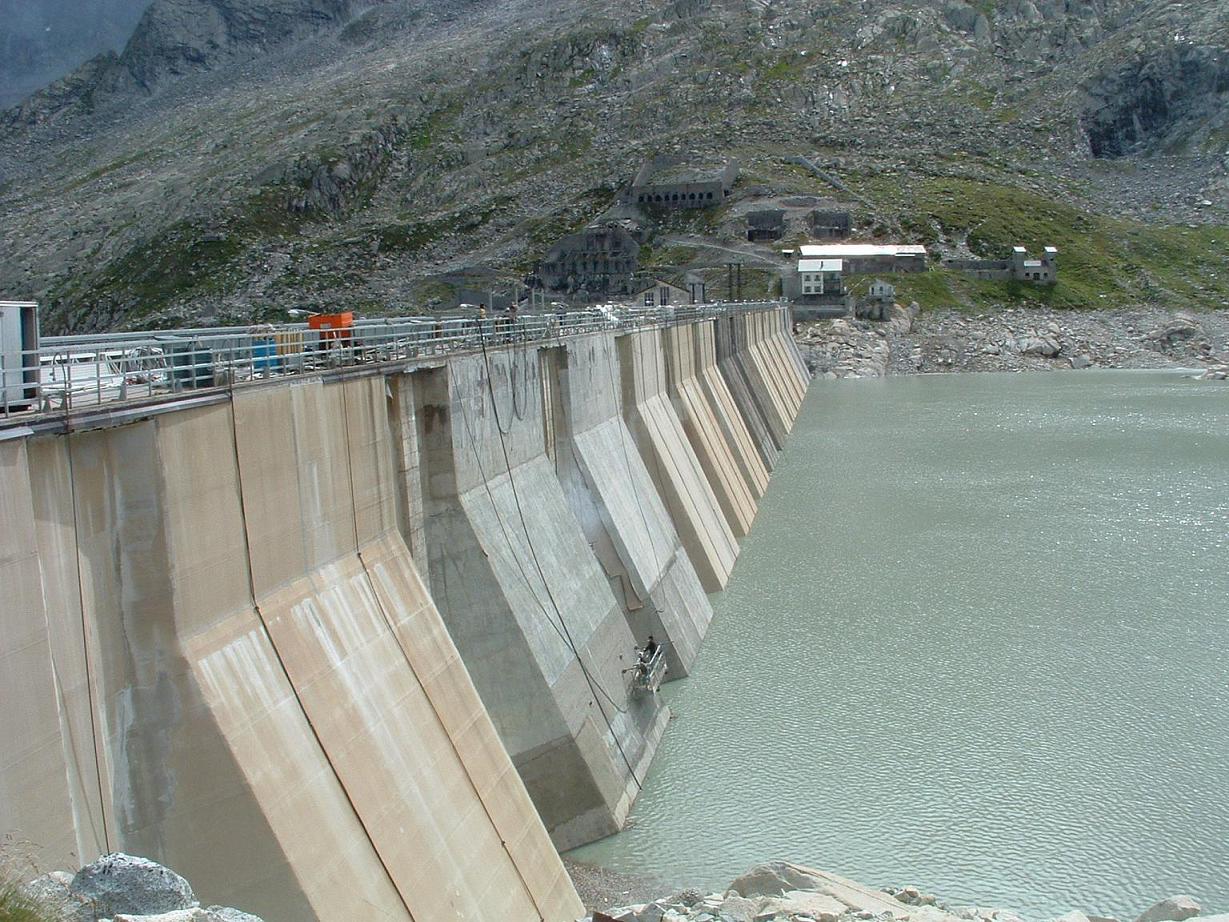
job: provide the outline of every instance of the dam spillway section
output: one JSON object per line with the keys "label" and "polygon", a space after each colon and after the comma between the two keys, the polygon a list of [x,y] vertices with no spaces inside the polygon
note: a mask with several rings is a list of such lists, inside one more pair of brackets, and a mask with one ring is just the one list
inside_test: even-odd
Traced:
{"label": "dam spillway section", "polygon": [[670,717],[657,696],[636,687],[637,651],[652,637],[662,645],[670,679],[688,674],[713,614],[708,595],[725,586],[808,384],[782,305],[760,303],[629,313],[522,317],[518,322],[375,320],[334,336],[292,327],[61,338],[40,347],[41,375],[0,415],[0,699],[0,833],[37,846],[40,863],[74,867],[113,849],[146,855],[181,869],[203,894],[277,919],[573,919],[582,909],[557,853],[621,829]]}

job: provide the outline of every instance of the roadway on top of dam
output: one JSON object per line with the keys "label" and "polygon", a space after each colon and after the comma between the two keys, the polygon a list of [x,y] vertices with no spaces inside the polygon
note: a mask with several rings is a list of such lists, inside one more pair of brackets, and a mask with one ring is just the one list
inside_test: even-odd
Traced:
{"label": "roadway on top of dam", "polygon": [[42,432],[119,423],[190,400],[201,406],[220,399],[234,387],[265,384],[290,375],[314,374],[337,377],[419,368],[451,356],[516,345],[549,345],[570,337],[596,333],[652,329],[782,306],[769,300],[636,308],[607,306],[575,312],[498,315],[485,318],[448,316],[357,319],[351,326],[313,328],[306,323],[236,327],[207,327],[45,337],[38,349],[21,353],[20,367],[10,367],[0,353],[0,439],[22,434],[13,428]]}

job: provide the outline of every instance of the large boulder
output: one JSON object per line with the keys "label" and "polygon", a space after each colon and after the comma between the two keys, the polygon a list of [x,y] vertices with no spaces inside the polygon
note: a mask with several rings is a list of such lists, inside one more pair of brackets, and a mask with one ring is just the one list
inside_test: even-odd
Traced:
{"label": "large boulder", "polygon": [[1181,922],[1199,914],[1200,906],[1191,896],[1181,895],[1168,898],[1153,905],[1137,918],[1134,922]]}
{"label": "large boulder", "polygon": [[728,889],[732,890],[744,897],[780,896],[790,891],[803,890],[816,890],[822,883],[822,879],[810,874],[804,868],[782,861],[774,861],[754,867],[744,874],[732,881]]}
{"label": "large boulder", "polygon": [[111,853],[82,868],[73,878],[70,888],[74,893],[91,901],[94,914],[100,919],[114,917],[121,914],[144,916],[198,908],[190,883],[174,872],[150,860],[121,853]]}
{"label": "large boulder", "polygon": [[1057,356],[1062,350],[1061,345],[1051,336],[1038,336],[1034,337],[1026,337],[1019,342],[1019,350],[1022,355],[1035,355],[1049,358]]}
{"label": "large boulder", "polygon": [[1191,340],[1202,335],[1202,326],[1196,318],[1186,314],[1178,314],[1161,325],[1147,335],[1148,340],[1156,346],[1163,347],[1172,346],[1178,343]]}

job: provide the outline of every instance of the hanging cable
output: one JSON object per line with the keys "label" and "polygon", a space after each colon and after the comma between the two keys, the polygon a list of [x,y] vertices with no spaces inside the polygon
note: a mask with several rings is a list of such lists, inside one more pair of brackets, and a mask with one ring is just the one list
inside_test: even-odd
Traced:
{"label": "hanging cable", "polygon": [[[587,679],[592,678],[577,649],[564,629],[552,619],[534,584],[525,568],[490,487],[490,483],[477,448],[477,442],[465,408],[464,401],[459,401],[460,413],[468,442],[486,492],[505,542],[524,583],[539,610],[560,639],[577,658],[579,664]],[[591,685],[619,714],[628,714],[628,710],[617,703],[598,681],[592,680]],[[562,624],[562,618],[557,605],[553,605],[553,595],[551,601]],[[528,542],[528,532],[522,516],[522,526]],[[549,587],[543,577],[541,583],[549,594]],[[516,497],[514,481],[510,475],[509,479]]]}
{"label": "hanging cable", "polygon": [[[627,710],[619,705],[592,675],[579,652],[548,581],[536,552],[524,514],[515,480],[504,434],[499,422],[498,409],[491,380],[489,356],[484,338],[481,345],[488,390],[496,420],[496,427],[500,434],[500,443],[516,508],[531,556],[543,586],[559,620],[567,643],[575,655],[579,666],[596,700],[598,696],[604,697],[618,713],[627,714]],[[596,701],[598,708],[633,781],[639,790],[644,787],[637,774],[610,719],[600,701]]]}
{"label": "hanging cable", "polygon": [[65,411],[65,441],[72,511],[74,545],[78,595],[81,619],[83,654],[86,677],[87,699],[99,798],[99,810],[103,829],[104,847],[108,853],[113,849],[107,818],[107,808],[103,784],[103,760],[98,737],[96,707],[84,593],[84,577],[81,560],[80,529],[78,509],[70,411],[66,400]]}

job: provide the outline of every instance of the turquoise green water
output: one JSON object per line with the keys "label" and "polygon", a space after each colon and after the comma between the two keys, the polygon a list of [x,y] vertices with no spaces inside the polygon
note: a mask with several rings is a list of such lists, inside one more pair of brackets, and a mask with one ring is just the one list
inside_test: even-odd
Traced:
{"label": "turquoise green water", "polygon": [[1077,908],[1131,919],[1157,898],[1188,891],[1212,910],[1229,910],[1229,388],[1167,372],[1083,372],[1034,375],[960,375],[814,384],[727,590],[715,598],[716,616],[694,674],[664,690],[676,713],[625,832],[577,852],[573,857],[691,885],[718,887],[754,863],[778,856],[836,871],[871,884],[916,884],[953,902],[1001,905],[1041,919]]}

